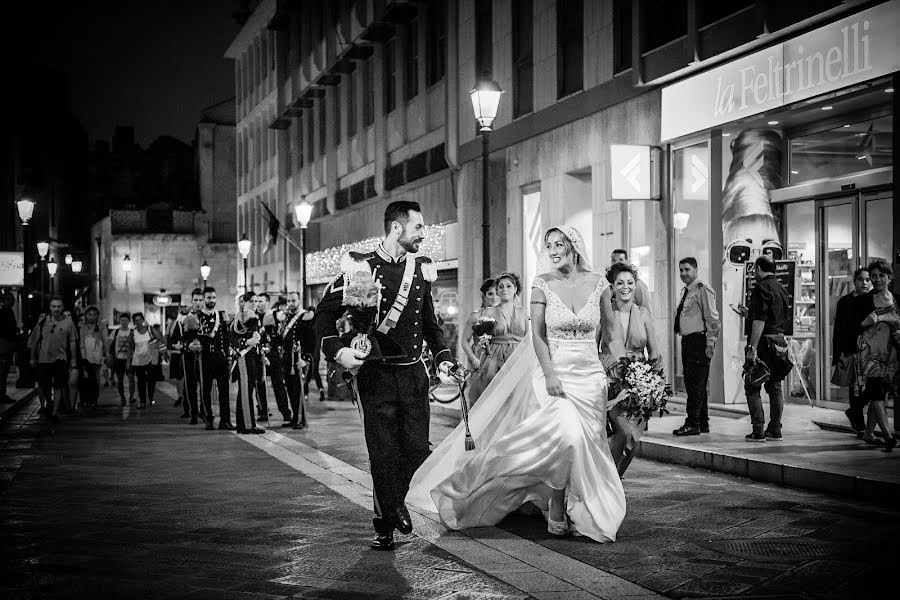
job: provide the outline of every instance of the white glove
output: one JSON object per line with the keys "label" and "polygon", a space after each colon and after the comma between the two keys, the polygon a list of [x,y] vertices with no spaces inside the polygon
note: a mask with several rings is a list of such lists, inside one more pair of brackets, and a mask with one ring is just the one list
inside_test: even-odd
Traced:
{"label": "white glove", "polygon": [[450,374],[450,370],[454,367],[454,363],[450,361],[442,361],[438,367],[437,373],[439,378],[442,383],[447,384],[453,384],[457,383],[456,379]]}
{"label": "white glove", "polygon": [[336,361],[347,369],[357,369],[362,366],[364,361],[360,360],[366,356],[353,348],[344,347],[337,352],[335,356]]}

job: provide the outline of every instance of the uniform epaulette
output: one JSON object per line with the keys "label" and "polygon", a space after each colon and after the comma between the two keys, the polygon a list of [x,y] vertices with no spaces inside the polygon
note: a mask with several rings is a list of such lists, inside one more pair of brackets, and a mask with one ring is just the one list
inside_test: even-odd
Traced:
{"label": "uniform epaulette", "polygon": [[347,252],[351,258],[356,261],[359,262],[369,259],[375,255],[375,251],[362,252],[352,251]]}

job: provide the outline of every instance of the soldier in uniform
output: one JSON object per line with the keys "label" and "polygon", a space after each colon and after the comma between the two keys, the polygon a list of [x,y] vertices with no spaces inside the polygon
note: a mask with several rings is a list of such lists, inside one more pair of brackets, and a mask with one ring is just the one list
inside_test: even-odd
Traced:
{"label": "soldier in uniform", "polygon": [[280,342],[281,368],[284,378],[292,415],[288,425],[295,429],[303,429],[308,427],[305,410],[305,398],[303,392],[303,379],[308,365],[301,355],[301,338],[303,333],[300,322],[304,314],[301,305],[301,301],[298,292],[288,293],[286,319],[280,324],[278,337]]}
{"label": "soldier in uniform", "polygon": [[210,286],[203,290],[204,308],[197,315],[200,325],[197,337],[188,347],[192,350],[200,350],[200,368],[202,375],[203,406],[207,421],[206,430],[214,430],[213,417],[211,406],[211,392],[212,382],[216,383],[218,394],[220,422],[218,428],[222,430],[235,430],[234,426],[230,421],[228,354],[230,350],[227,340],[228,323],[223,312],[215,310],[217,299],[216,290]]}
{"label": "soldier in uniform", "polygon": [[255,295],[251,292],[243,294],[243,309],[238,312],[231,323],[230,342],[234,354],[233,375],[232,379],[238,383],[238,391],[236,409],[237,433],[242,434],[259,434],[265,431],[256,427],[256,421],[254,415],[253,398],[262,370],[262,358],[259,352],[260,338],[260,322],[255,313],[252,302]]}
{"label": "soldier in uniform", "polygon": [[[352,371],[358,370],[356,386],[359,392],[364,430],[371,466],[375,515],[373,522],[377,534],[370,546],[378,550],[394,549],[393,529],[408,534],[413,530],[405,500],[413,474],[429,454],[429,377],[422,359],[424,343],[430,347],[442,378],[446,380],[452,361],[434,312],[431,294],[431,284],[437,274],[430,258],[415,256],[424,237],[422,211],[416,202],[397,201],[388,205],[384,216],[385,238],[375,251],[364,253],[351,253],[342,264],[344,272],[329,284],[317,309],[315,323],[325,356]],[[343,291],[348,274],[362,268],[370,270],[374,279],[383,286],[378,307],[376,342],[384,337],[391,338],[379,343],[380,347],[399,346],[406,356],[399,359],[362,361],[366,354],[358,350],[344,346],[338,334],[335,322],[344,314]]]}

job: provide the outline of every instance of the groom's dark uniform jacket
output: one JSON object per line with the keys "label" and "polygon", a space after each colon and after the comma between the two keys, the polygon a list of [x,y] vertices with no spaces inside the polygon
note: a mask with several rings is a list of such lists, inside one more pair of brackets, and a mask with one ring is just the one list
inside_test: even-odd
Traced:
{"label": "groom's dark uniform jacket", "polygon": [[[372,520],[378,533],[388,533],[393,530],[395,512],[403,503],[413,474],[429,453],[428,431],[429,421],[429,376],[422,361],[423,343],[427,343],[434,357],[434,364],[451,360],[441,328],[436,319],[431,294],[431,283],[425,273],[434,271],[430,258],[407,255],[395,260],[380,245],[374,251],[363,253],[351,252],[349,257],[354,261],[367,263],[375,280],[383,285],[375,326],[381,323],[394,305],[403,284],[407,258],[415,260],[407,301],[394,327],[385,334],[377,333],[373,336],[377,341],[387,336],[403,350],[404,358],[368,361],[359,371],[356,383],[361,402],[365,433],[372,469],[376,518]],[[325,294],[316,311],[315,326],[325,357],[332,361],[343,346],[335,322],[344,314],[343,297],[345,275],[341,274],[326,287]],[[395,346],[387,342],[379,345],[386,348]]]}

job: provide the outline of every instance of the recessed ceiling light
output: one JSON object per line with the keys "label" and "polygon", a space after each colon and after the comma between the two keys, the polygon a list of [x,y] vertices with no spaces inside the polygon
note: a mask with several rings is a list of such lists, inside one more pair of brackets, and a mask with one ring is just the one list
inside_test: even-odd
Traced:
{"label": "recessed ceiling light", "polygon": [[847,124],[843,125],[843,128],[849,128],[850,126],[850,124]]}
{"label": "recessed ceiling light", "polygon": [[722,134],[724,138],[725,137],[730,137],[731,135],[731,133],[727,133],[727,132]]}
{"label": "recessed ceiling light", "polygon": [[828,105],[826,106],[822,106],[821,109],[823,111],[829,111],[833,109],[833,106]]}
{"label": "recessed ceiling light", "polygon": [[779,121],[775,120],[772,120],[767,122],[767,124],[771,126],[778,125],[779,123]]}
{"label": "recessed ceiling light", "polygon": [[892,93],[894,92],[894,88],[890,87],[891,88],[887,88],[883,91],[886,93]]}
{"label": "recessed ceiling light", "polygon": [[793,170],[791,170],[791,174],[797,175],[798,173],[799,175],[799,171]]}
{"label": "recessed ceiling light", "polygon": [[858,155],[857,160],[863,160],[867,157],[863,156],[859,156]]}

